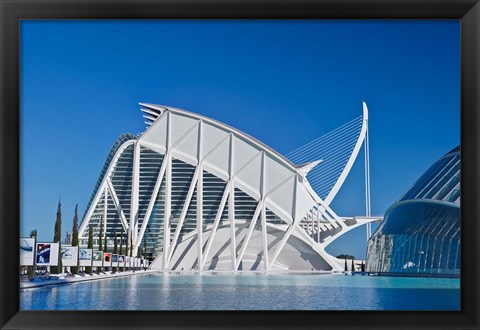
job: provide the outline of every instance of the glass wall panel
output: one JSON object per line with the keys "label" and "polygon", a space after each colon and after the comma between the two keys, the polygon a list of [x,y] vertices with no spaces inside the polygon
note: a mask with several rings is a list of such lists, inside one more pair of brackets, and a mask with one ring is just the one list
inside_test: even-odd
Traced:
{"label": "glass wall panel", "polygon": [[415,273],[430,274],[459,274],[460,256],[459,248],[460,228],[460,207],[454,204],[425,200],[412,200],[396,204],[385,216],[383,226],[379,227],[368,243],[368,250],[366,270],[373,272]]}

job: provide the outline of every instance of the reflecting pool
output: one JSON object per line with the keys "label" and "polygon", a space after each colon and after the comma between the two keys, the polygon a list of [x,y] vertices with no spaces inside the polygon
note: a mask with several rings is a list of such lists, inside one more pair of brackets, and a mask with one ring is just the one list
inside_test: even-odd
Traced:
{"label": "reflecting pool", "polygon": [[144,274],[110,279],[28,289],[21,289],[20,294],[20,309],[25,310],[460,310],[460,279],[428,278],[329,275],[231,274],[195,274],[189,275],[167,274]]}

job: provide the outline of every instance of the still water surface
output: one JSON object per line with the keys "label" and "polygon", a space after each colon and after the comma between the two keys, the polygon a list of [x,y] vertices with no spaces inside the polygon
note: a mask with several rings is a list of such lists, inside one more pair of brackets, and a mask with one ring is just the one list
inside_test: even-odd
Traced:
{"label": "still water surface", "polygon": [[176,275],[172,274],[146,274],[112,279],[21,290],[20,295],[21,310],[460,310],[460,279],[411,278],[389,277],[329,275],[309,275],[239,274],[235,275],[215,274]]}

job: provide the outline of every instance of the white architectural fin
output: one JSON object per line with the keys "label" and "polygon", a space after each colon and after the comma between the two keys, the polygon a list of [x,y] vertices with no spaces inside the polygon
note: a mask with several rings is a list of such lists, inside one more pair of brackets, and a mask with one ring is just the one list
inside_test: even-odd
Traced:
{"label": "white architectural fin", "polygon": [[318,160],[304,164],[299,165],[296,169],[299,174],[304,177],[316,166],[324,160]]}

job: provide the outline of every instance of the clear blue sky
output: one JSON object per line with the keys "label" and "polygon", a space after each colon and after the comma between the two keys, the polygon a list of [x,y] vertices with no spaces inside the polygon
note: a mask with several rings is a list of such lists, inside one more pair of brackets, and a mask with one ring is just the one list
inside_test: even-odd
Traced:
{"label": "clear blue sky", "polygon": [[[146,128],[137,102],[165,104],[178,107],[217,119],[250,134],[284,154],[360,115],[362,99],[366,100],[370,111],[370,138],[372,213],[379,216],[437,159],[460,142],[459,21],[176,21],[22,21],[21,26],[21,234],[26,235],[36,227],[40,240],[52,240],[57,202],[60,196],[63,206],[63,236],[71,230],[74,207],[77,202],[82,217],[106,156],[114,140],[124,132],[140,133]],[[334,210],[340,215],[365,215],[364,197],[363,158],[360,158],[333,203]],[[361,259],[365,254],[365,231],[362,227],[342,237],[328,249],[332,254],[349,253]]]}

